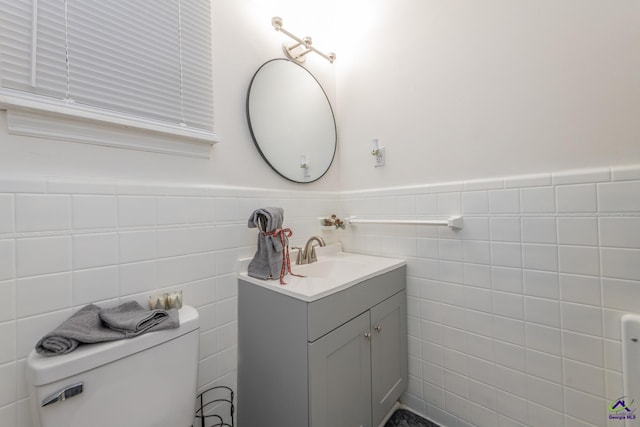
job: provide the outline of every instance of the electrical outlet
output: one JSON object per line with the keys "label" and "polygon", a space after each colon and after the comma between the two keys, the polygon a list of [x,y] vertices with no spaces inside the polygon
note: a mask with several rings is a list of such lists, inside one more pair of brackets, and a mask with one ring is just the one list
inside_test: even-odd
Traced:
{"label": "electrical outlet", "polygon": [[378,151],[380,152],[376,155],[374,155],[374,167],[380,167],[385,165],[385,147],[379,147]]}

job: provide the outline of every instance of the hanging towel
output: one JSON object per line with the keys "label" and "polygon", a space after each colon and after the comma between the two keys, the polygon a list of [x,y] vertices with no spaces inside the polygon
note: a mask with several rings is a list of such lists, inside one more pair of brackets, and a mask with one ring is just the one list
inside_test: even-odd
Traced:
{"label": "hanging towel", "polygon": [[[248,221],[248,228],[258,228],[260,232],[258,236],[257,250],[253,258],[249,264],[247,272],[249,276],[261,279],[277,278],[280,277],[281,268],[283,260],[283,245],[279,236],[267,233],[272,233],[281,228],[284,220],[284,212],[282,208],[276,207],[268,207],[255,210],[251,215]],[[288,245],[288,238],[285,243]]]}
{"label": "hanging towel", "polygon": [[[78,311],[52,331],[40,339],[36,345],[36,352],[43,356],[55,356],[69,353],[75,350],[78,345],[85,343],[94,343],[112,341],[128,338],[148,332],[171,328],[179,327],[179,320],[177,310],[169,310],[167,316],[160,322],[150,326],[146,329],[142,329],[137,332],[125,332],[112,329],[101,320],[100,313],[104,310],[93,304],[89,304]],[[129,303],[124,303],[129,307],[134,307]],[[144,310],[139,304],[135,303],[140,309]],[[140,311],[136,307],[135,312]],[[106,310],[113,310],[119,307]]]}

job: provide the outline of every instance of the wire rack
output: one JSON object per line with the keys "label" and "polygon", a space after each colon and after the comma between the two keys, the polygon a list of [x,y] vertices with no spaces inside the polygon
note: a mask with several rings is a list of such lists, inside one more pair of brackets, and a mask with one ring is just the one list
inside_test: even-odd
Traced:
{"label": "wire rack", "polygon": [[[199,407],[196,411],[195,416],[200,420],[200,424],[192,427],[234,427],[234,414],[235,410],[234,401],[234,392],[230,387],[224,386],[215,386],[204,391],[197,396]],[[212,409],[216,406],[220,407],[216,409],[223,409],[226,405],[228,408],[228,415],[212,414],[206,414],[207,409]],[[213,422],[212,425],[207,423]]]}

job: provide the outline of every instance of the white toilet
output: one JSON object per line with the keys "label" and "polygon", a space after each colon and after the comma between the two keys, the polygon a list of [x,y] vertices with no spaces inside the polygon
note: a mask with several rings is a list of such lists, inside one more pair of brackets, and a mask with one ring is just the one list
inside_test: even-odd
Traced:
{"label": "white toilet", "polygon": [[76,350],[66,355],[51,357],[43,357],[32,351],[27,360],[26,374],[30,389],[33,420],[36,427],[190,427],[194,418],[197,383],[199,337],[199,317],[196,308],[184,306],[180,311],[180,327],[141,335],[135,338],[104,343],[79,346]]}

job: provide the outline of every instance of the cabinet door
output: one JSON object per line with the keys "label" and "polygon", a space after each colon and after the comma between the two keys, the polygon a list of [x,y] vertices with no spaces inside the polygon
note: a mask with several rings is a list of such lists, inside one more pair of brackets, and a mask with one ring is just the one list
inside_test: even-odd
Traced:
{"label": "cabinet door", "polygon": [[372,337],[371,346],[373,425],[378,425],[407,387],[408,375],[407,371],[408,357],[407,353],[406,304],[406,292],[402,291],[375,306],[371,310],[371,319]]}
{"label": "cabinet door", "polygon": [[371,427],[371,389],[370,336],[370,317],[367,311],[309,345],[309,369],[310,427]]}

